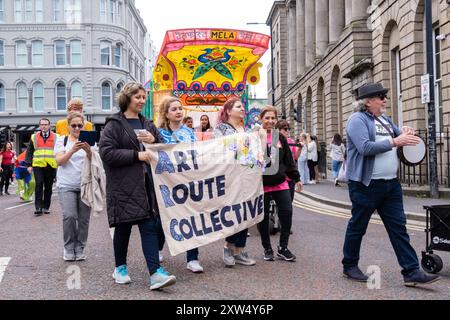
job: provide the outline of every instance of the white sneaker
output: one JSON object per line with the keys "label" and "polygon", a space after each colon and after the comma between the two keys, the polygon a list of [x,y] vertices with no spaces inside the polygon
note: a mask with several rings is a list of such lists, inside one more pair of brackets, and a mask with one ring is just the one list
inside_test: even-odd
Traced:
{"label": "white sneaker", "polygon": [[127,284],[131,283],[131,278],[130,278],[128,273],[127,266],[125,265],[123,265],[116,268],[115,269],[113,274],[112,275],[112,276],[117,284]]}
{"label": "white sneaker", "polygon": [[310,180],[308,184],[315,185],[316,183],[316,181],[315,180],[311,180],[311,182]]}
{"label": "white sneaker", "polygon": [[161,264],[164,260],[164,258],[161,251],[159,251],[159,261]]}
{"label": "white sneaker", "polygon": [[204,271],[202,266],[200,264],[198,260],[194,260],[187,263],[187,269],[193,272],[194,273],[202,273]]}

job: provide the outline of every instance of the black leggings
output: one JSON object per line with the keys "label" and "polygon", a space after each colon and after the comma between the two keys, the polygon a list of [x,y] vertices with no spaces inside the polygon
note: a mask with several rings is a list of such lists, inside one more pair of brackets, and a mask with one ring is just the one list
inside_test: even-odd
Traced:
{"label": "black leggings", "polygon": [[313,160],[308,160],[308,165],[310,177],[310,181],[316,180],[315,166],[317,165],[317,162],[311,161]]}
{"label": "black leggings", "polygon": [[2,165],[1,167],[3,170],[2,174],[1,172],[0,188],[0,192],[3,192],[3,187],[5,187],[5,192],[7,192],[10,184],[10,182],[12,179],[13,171],[13,167],[12,165],[8,166],[6,165]]}
{"label": "black leggings", "polygon": [[292,225],[292,217],[293,211],[290,190],[285,190],[283,191],[270,192],[264,194],[264,220],[258,224],[258,229],[260,233],[261,237],[262,245],[265,250],[272,249],[271,245],[269,229],[269,217],[270,201],[273,200],[275,201],[278,209],[278,216],[281,227],[280,234],[280,240],[279,244],[283,249],[288,247],[289,238]]}

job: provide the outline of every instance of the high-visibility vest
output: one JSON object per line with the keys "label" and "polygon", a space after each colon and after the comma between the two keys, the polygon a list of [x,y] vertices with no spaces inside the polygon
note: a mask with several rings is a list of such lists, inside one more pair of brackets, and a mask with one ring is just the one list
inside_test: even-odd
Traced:
{"label": "high-visibility vest", "polygon": [[47,140],[45,142],[40,132],[32,135],[31,139],[34,145],[34,149],[32,166],[42,168],[49,166],[56,169],[57,167],[55,156],[54,148],[56,140],[56,134],[50,132]]}

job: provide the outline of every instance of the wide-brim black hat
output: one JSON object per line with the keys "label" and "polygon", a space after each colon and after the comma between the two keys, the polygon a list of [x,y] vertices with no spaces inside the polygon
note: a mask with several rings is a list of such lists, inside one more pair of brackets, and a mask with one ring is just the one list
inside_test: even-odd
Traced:
{"label": "wide-brim black hat", "polygon": [[384,88],[381,84],[377,83],[373,84],[367,84],[360,87],[357,91],[357,98],[358,100],[368,98],[375,97],[382,94],[387,94],[389,91],[389,89]]}

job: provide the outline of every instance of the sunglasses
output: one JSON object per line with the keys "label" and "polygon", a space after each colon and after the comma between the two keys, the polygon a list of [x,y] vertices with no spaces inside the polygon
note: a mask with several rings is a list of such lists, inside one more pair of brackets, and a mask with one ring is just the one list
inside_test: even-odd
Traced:
{"label": "sunglasses", "polygon": [[290,131],[290,127],[282,127],[284,128],[280,128],[283,130]]}
{"label": "sunglasses", "polygon": [[383,100],[387,99],[387,95],[385,94],[381,94],[379,95],[376,96],[381,100]]}
{"label": "sunglasses", "polygon": [[82,129],[84,125],[80,124],[73,124],[72,123],[71,128],[76,129],[76,128],[81,129]]}

